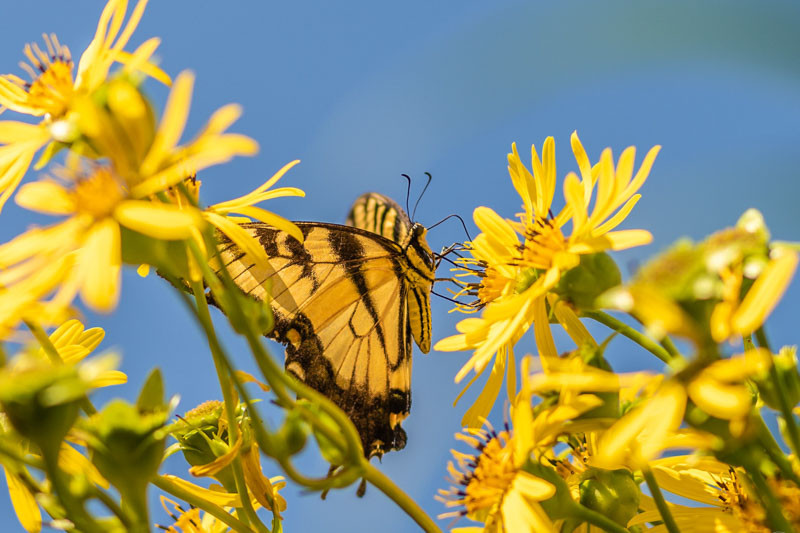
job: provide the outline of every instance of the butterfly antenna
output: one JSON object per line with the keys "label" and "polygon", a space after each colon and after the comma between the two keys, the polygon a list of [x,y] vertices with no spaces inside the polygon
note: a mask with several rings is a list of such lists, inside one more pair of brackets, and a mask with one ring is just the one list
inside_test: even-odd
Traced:
{"label": "butterfly antenna", "polygon": [[407,185],[406,206],[406,211],[408,214],[409,210],[409,199],[410,195],[411,179],[407,174],[401,174],[401,176],[405,178],[407,181],[408,185]]}
{"label": "butterfly antenna", "polygon": [[451,218],[457,218],[461,223],[466,235],[467,235],[469,241],[473,240],[470,234],[467,229],[464,221],[459,215],[455,214],[451,214],[446,217],[438,222],[428,227],[427,229],[430,230],[442,223]]}
{"label": "butterfly antenna", "polygon": [[421,199],[428,187],[431,182],[432,178],[432,176],[429,172],[425,172],[425,174],[428,178],[428,179],[424,187],[415,204],[415,206],[411,215],[411,220],[414,220],[417,207]]}

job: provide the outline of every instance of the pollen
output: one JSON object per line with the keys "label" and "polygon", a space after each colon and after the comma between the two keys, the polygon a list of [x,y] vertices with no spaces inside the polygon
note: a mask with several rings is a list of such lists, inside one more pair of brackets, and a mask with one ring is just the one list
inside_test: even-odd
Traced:
{"label": "pollen", "polygon": [[43,51],[36,43],[25,45],[24,53],[30,63],[21,62],[20,66],[30,75],[32,82],[25,82],[17,77],[12,79],[16,84],[27,91],[26,105],[39,110],[53,119],[59,118],[64,114],[68,107],[74,91],[73,74],[73,62],[68,47],[61,45],[54,33],[50,35],[43,35],[47,51]]}
{"label": "pollen", "polygon": [[512,484],[519,469],[515,465],[513,459],[513,440],[509,431],[496,432],[489,428],[464,434],[456,434],[458,439],[466,442],[476,449],[477,454],[466,454],[453,451],[457,466],[450,462],[448,468],[451,477],[449,481],[455,485],[449,491],[440,490],[438,499],[450,507],[464,507],[460,511],[449,513],[445,516],[466,516],[479,520],[502,502],[504,496]]}
{"label": "pollen", "polygon": [[110,216],[114,210],[124,198],[124,192],[121,185],[109,168],[105,167],[99,167],[90,176],[79,179],[73,192],[76,204],[77,212],[90,214],[96,219],[101,219]]}
{"label": "pollen", "polygon": [[567,251],[567,240],[558,226],[554,224],[551,218],[534,217],[533,221],[526,225],[524,233],[525,241],[521,247],[522,256],[520,261],[522,266],[545,270],[554,265],[557,256]]}

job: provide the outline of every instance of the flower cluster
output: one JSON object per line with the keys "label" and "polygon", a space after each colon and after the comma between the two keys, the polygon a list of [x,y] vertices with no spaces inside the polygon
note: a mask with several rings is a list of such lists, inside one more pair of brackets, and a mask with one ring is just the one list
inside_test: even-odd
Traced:
{"label": "flower cluster", "polygon": [[[465,319],[456,326],[460,333],[436,344],[438,350],[475,350],[456,378],[457,382],[474,370],[477,378],[494,360],[489,380],[462,422],[469,437],[456,436],[474,447],[474,453],[452,452],[456,462],[449,467],[453,488],[439,494],[447,506],[459,508],[440,517],[463,517],[481,524],[458,531],[569,531],[594,526],[607,531],[648,530],[659,531],[787,531],[800,525],[795,496],[800,490],[799,464],[800,434],[793,410],[800,400],[800,376],[793,346],[773,353],[763,329],[764,323],[788,286],[798,262],[797,245],[771,242],[762,215],[753,209],[745,213],[734,228],[723,230],[696,244],[684,240],[644,265],[630,281],[623,283],[615,263],[604,252],[648,243],[652,237],[644,230],[615,230],[634,205],[659,147],[650,150],[633,179],[634,148],[625,149],[615,166],[610,149],[603,152],[598,163],[592,166],[575,133],[571,142],[582,179],[570,172],[563,182],[565,205],[556,216],[551,209],[556,180],[553,139],[545,140],[542,160],[532,148],[532,174],[521,164],[515,145],[509,157],[509,172],[525,208],[516,221],[505,219],[486,207],[475,209],[475,222],[483,232],[465,246],[472,257],[457,259],[458,297],[476,298],[457,305],[458,310],[482,315]],[[614,373],[609,342],[597,343],[580,318],[592,318],[644,347],[669,365],[667,372]],[[506,366],[511,423],[497,433],[486,419],[500,391]],[[762,420],[762,406],[777,411],[792,456],[786,456]],[[525,356],[517,382],[515,353],[532,325],[539,357]],[[550,324],[562,326],[576,346],[560,354],[555,344]],[[627,312],[645,327],[643,333],[601,309]],[[668,503],[662,491],[699,502],[692,506]],[[669,336],[681,337],[687,346],[680,352]]]}

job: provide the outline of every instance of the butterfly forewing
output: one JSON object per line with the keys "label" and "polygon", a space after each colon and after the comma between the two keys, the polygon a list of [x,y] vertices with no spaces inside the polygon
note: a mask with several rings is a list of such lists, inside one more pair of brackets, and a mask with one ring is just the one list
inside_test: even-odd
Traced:
{"label": "butterfly forewing", "polygon": [[267,224],[253,223],[243,225],[262,245],[269,259],[268,266],[261,266],[224,236],[220,236],[220,259],[238,286],[246,293],[258,299],[269,300],[275,317],[275,327],[267,335],[286,345],[286,370],[327,396],[348,414],[359,432],[367,457],[405,447],[406,435],[400,424],[410,411],[412,337],[425,353],[430,349],[430,292],[434,277],[433,256],[425,240],[425,228],[411,222],[403,210],[387,197],[369,192],[356,201],[348,217],[348,226],[309,222],[296,222],[305,238],[303,243]]}

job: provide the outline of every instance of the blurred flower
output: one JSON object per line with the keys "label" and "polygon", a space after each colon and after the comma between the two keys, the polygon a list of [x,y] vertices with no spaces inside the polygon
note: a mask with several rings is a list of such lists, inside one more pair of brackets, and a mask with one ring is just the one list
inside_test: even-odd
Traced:
{"label": "blurred flower", "polygon": [[[30,299],[40,299],[58,289],[50,303],[62,307],[69,306],[78,292],[86,304],[95,310],[107,312],[114,308],[118,299],[121,262],[121,225],[155,239],[172,240],[190,238],[194,229],[203,223],[198,211],[182,210],[173,205],[131,198],[125,186],[109,167],[97,166],[84,173],[79,169],[68,170],[64,176],[69,182],[64,186],[52,180],[44,180],[24,185],[17,196],[17,202],[23,207],[48,214],[69,216],[66,220],[47,228],[34,228],[0,247],[0,266],[5,268],[0,274],[0,284],[7,289],[0,295],[0,301],[10,302],[4,318],[11,319],[9,311]],[[42,272],[54,272],[60,275],[43,276]],[[16,299],[22,293],[26,298]]]}
{"label": "blurred flower", "polygon": [[764,349],[752,349],[743,354],[714,362],[688,376],[678,373],[665,381],[651,397],[643,400],[604,433],[598,445],[597,464],[606,468],[642,464],[655,458],[663,450],[670,447],[683,421],[689,399],[705,414],[718,419],[729,421],[728,428],[733,437],[741,437],[746,428],[746,419],[755,407],[755,398],[746,381],[752,376],[761,374],[771,365],[771,355]]}
{"label": "blurred flower", "polygon": [[79,99],[92,95],[106,80],[111,67],[116,61],[125,64],[125,71],[130,73],[143,72],[169,85],[169,77],[149,61],[160,42],[157,38],[148,39],[131,54],[123,51],[140,20],[147,0],[139,0],[123,29],[123,23],[127,9],[127,0],[110,0],[102,11],[95,36],[79,60],[77,75],[73,81],[73,61],[68,47],[62,45],[54,34],[44,36],[46,51],[35,44],[25,46],[24,52],[30,64],[20,63],[32,79],[28,82],[12,74],[0,75],[0,106],[28,115],[45,117],[39,125],[10,121],[0,122],[0,152],[0,209],[22,179],[37,151],[50,141],[69,143],[77,137],[74,103]]}
{"label": "blurred flower", "polygon": [[[506,220],[489,208],[479,206],[473,214],[481,233],[468,247],[473,256],[462,261],[461,275],[472,273],[481,279],[475,283],[461,282],[464,288],[457,296],[472,295],[478,297],[474,302],[458,307],[469,311],[483,308],[482,317],[462,320],[457,326],[460,334],[439,341],[434,349],[445,351],[475,349],[474,354],[456,375],[457,383],[471,371],[481,374],[496,353],[494,371],[502,381],[505,355],[533,323],[540,354],[557,355],[550,331],[547,306],[556,306],[559,299],[547,299],[548,294],[557,297],[557,287],[564,273],[581,265],[582,257],[608,250],[620,250],[648,243],[652,238],[649,232],[642,230],[613,231],[626,217],[641,196],[636,193],[646,179],[659,149],[655,147],[648,152],[638,172],[633,176],[635,148],[630,147],[623,151],[615,169],[611,149],[604,150],[598,164],[592,167],[577,134],[572,134],[572,146],[582,177],[571,172],[566,176],[563,187],[566,206],[554,217],[551,210],[556,185],[555,146],[552,136],[545,139],[542,161],[532,145],[532,173],[524,166],[514,144],[508,158],[512,183],[523,201],[525,212],[519,215],[519,222]],[[580,339],[591,339],[585,329],[574,327],[581,322],[569,305],[561,305],[555,316],[560,323],[573,325],[566,330]],[[573,232],[567,237],[561,229],[571,220]],[[618,283],[618,272],[611,272],[610,285]],[[594,197],[594,206],[588,211]]]}
{"label": "blurred flower", "polygon": [[187,146],[176,146],[185,122],[193,78],[185,72],[175,82],[159,128],[147,135],[146,124],[132,130],[143,132],[141,142],[151,139],[141,161],[129,161],[126,145],[98,110],[96,140],[107,141],[103,153],[111,157],[111,166],[91,164],[84,168],[74,158],[60,176],[66,185],[47,179],[24,185],[17,196],[17,202],[23,207],[48,214],[69,216],[64,222],[45,228],[35,228],[0,247],[0,286],[7,288],[0,296],[0,302],[8,301],[8,305],[0,307],[0,324],[6,324],[25,315],[26,309],[58,289],[49,306],[56,310],[69,305],[77,292],[92,309],[107,312],[114,308],[118,299],[122,251],[121,228],[125,227],[153,239],[168,240],[196,239],[205,222],[199,209],[189,206],[179,206],[145,198],[166,189],[202,168],[226,161],[236,155],[254,153],[258,146],[245,136],[222,133],[240,112],[234,105],[223,108],[212,117],[203,132]]}
{"label": "blurred flower", "polygon": [[798,262],[798,253],[788,246],[769,243],[769,233],[759,212],[751,208],[741,216],[735,227],[724,229],[713,234],[704,241],[696,244],[684,239],[643,266],[629,285],[611,291],[602,297],[603,305],[632,313],[644,324],[653,336],[660,338],[667,334],[676,334],[690,339],[698,346],[726,341],[751,334],[760,327],[777,304],[790,283]]}
{"label": "blurred flower", "polygon": [[[160,497],[162,506],[166,512],[175,522],[169,526],[157,526],[161,529],[170,533],[224,533],[230,529],[226,524],[207,512],[203,513],[199,508],[192,507],[187,510],[182,507],[176,502],[162,495]],[[168,503],[172,508],[168,508]]]}
{"label": "blurred flower", "polygon": [[[739,480],[740,472],[729,466],[710,457],[676,456],[656,460],[651,463],[653,473],[660,487],[664,490],[703,506],[670,505],[671,513],[681,531],[731,531],[768,532],[773,530],[767,525],[766,514],[758,502]],[[800,490],[792,484],[770,477],[768,481],[779,500],[787,516],[794,517],[793,526],[800,527]],[[651,499],[643,496],[642,507],[644,511],[629,522],[630,526],[660,521],[660,515]],[[667,531],[663,524],[647,529],[654,532]]]}

